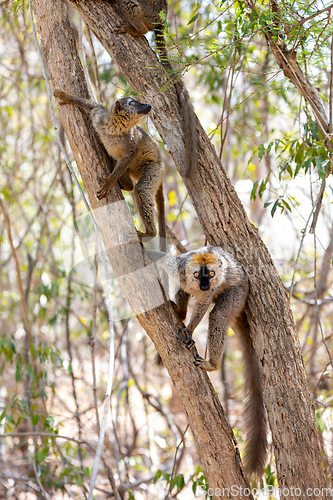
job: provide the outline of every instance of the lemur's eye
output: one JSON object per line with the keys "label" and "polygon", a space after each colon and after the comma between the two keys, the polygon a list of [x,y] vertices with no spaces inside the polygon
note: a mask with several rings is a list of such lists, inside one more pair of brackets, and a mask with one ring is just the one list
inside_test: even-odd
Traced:
{"label": "lemur's eye", "polygon": [[130,107],[131,106],[135,106],[135,100],[134,102],[133,100],[129,102]]}
{"label": "lemur's eye", "polygon": [[199,278],[200,277],[200,273],[198,272],[194,272],[194,276],[195,278]]}
{"label": "lemur's eye", "polygon": [[209,271],[209,276],[211,277],[215,276],[215,272],[213,271]]}

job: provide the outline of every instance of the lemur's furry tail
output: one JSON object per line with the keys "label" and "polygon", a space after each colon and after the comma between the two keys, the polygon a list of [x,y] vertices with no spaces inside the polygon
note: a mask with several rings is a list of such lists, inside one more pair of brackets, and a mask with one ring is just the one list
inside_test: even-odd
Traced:
{"label": "lemur's furry tail", "polygon": [[163,185],[162,182],[156,194],[156,203],[158,211],[158,215],[159,237],[159,247],[160,251],[166,252],[167,248],[166,241],[166,222],[165,207],[165,203],[163,189]]}
{"label": "lemur's furry tail", "polygon": [[156,45],[161,62],[164,67],[169,74],[170,80],[175,86],[176,91],[183,118],[183,125],[185,152],[185,163],[186,167],[185,172],[185,177],[194,179],[197,173],[198,153],[198,141],[196,123],[197,125],[197,120],[189,94],[177,71],[174,70],[170,61],[166,47],[163,25],[157,25],[154,29]]}
{"label": "lemur's furry tail", "polygon": [[198,141],[196,125],[197,120],[189,94],[182,81],[176,82],[176,89],[179,101],[181,106],[184,122],[183,122],[185,145],[186,175],[187,178],[195,179],[197,175],[198,153]]}
{"label": "lemur's furry tail", "polygon": [[158,367],[162,367],[163,366],[163,362],[161,357],[159,353],[157,352],[154,359],[154,364],[158,366]]}
{"label": "lemur's furry tail", "polygon": [[249,333],[249,325],[244,311],[237,320],[236,326],[240,338],[243,355],[245,390],[246,399],[244,412],[246,437],[247,441],[244,457],[244,465],[247,473],[255,477],[262,477],[267,457],[268,445],[267,435],[268,433],[268,428],[263,399],[262,380],[258,361]]}

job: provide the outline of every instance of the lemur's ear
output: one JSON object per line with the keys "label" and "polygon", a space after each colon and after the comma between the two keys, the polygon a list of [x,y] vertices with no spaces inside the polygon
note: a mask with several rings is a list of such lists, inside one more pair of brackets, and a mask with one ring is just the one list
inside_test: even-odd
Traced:
{"label": "lemur's ear", "polygon": [[121,104],[120,100],[117,100],[114,105],[114,109],[115,111],[119,111],[121,108],[122,107]]}

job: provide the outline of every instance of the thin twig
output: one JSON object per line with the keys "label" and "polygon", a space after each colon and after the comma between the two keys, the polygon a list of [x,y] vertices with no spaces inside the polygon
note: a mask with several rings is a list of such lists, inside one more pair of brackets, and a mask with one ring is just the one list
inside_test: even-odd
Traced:
{"label": "thin twig", "polygon": [[170,477],[168,492],[167,493],[165,499],[166,500],[170,497],[171,493],[172,480],[173,480],[174,475],[177,461],[177,457],[178,451],[180,447],[184,441],[185,435],[189,427],[189,425],[188,423],[182,435],[181,439],[176,448],[173,465],[172,471]]}
{"label": "thin twig", "polygon": [[1,433],[0,435],[0,439],[6,438],[11,437],[9,438],[20,437],[46,437],[58,439],[62,439],[75,442],[79,445],[85,444],[94,451],[96,451],[96,447],[93,446],[89,441],[85,440],[79,440],[75,438],[69,436],[58,434],[44,432],[34,431],[27,431],[23,432]]}
{"label": "thin twig", "polygon": [[330,133],[332,133],[333,127],[333,36],[332,34],[331,47],[331,68],[329,82],[329,93],[330,91],[329,100],[329,129]]}
{"label": "thin twig", "polygon": [[91,208],[86,198],[82,188],[69,159],[58,132],[52,101],[48,76],[42,54],[37,37],[33,16],[31,0],[29,0],[29,7],[32,27],[35,40],[43,71],[51,112],[54,130],[60,147],[62,151],[67,165],[74,179],[76,185],[79,190],[80,194],[93,223],[97,238],[102,262],[104,269],[106,281],[107,299],[107,305],[109,317],[110,341],[110,345],[107,386],[105,401],[104,412],[101,425],[96,453],[92,470],[88,500],[92,500],[94,487],[97,475],[99,462],[102,452],[107,420],[108,410],[110,405],[112,386],[114,367],[114,336],[113,319],[112,302],[111,281],[108,267],[106,262],[106,258],[100,233],[98,226],[92,213]]}
{"label": "thin twig", "polygon": [[13,241],[12,237],[10,220],[6,211],[1,196],[0,199],[0,209],[4,217],[8,238],[15,264],[17,285],[19,290],[20,299],[24,325],[26,333],[28,337],[28,341],[32,343],[31,323],[28,317],[28,308],[23,287],[21,276],[21,271],[17,253]]}
{"label": "thin twig", "polygon": [[97,252],[95,252],[94,259],[94,279],[93,292],[92,315],[92,328],[89,340],[90,347],[91,353],[92,373],[93,379],[93,390],[94,404],[96,420],[97,431],[99,435],[100,429],[100,421],[99,417],[98,406],[96,374],[95,351],[96,343],[97,321],[97,293],[98,273],[98,269]]}
{"label": "thin twig", "polygon": [[[77,423],[79,440],[82,438],[82,427],[79,404],[77,394],[76,383],[76,379],[74,371],[73,362],[72,345],[70,337],[70,325],[71,306],[72,284],[72,270],[74,266],[74,254],[72,251],[70,265],[70,270],[68,274],[67,283],[66,313],[65,318],[65,325],[67,348],[70,366],[70,373],[72,388],[72,392],[76,410],[75,413],[75,418]],[[84,465],[82,451],[80,447],[78,447],[78,452],[81,469],[80,473],[82,478],[84,478]],[[74,226],[76,217],[76,209],[74,197],[74,193],[70,198],[70,202],[72,207],[73,227]],[[72,235],[72,241],[71,243],[73,249],[74,247],[75,233],[73,230]],[[87,498],[85,489],[84,491],[84,498]]]}
{"label": "thin twig", "polygon": [[[236,62],[236,56],[237,46],[235,46],[234,51],[233,63],[230,69],[229,69],[226,83],[225,88],[225,95],[223,101],[223,105],[221,117],[220,121],[221,123],[221,128],[220,132],[221,136],[221,144],[219,154],[219,158],[221,161],[225,141],[227,136],[229,125],[230,108],[232,92],[234,85],[234,77]],[[225,111],[227,114],[227,118],[225,128],[223,131],[223,124]],[[227,96],[227,91],[229,85],[229,92]],[[229,83],[229,78],[230,80],[230,86]]]}
{"label": "thin twig", "polygon": [[42,485],[40,479],[40,471],[37,471],[37,468],[35,460],[33,460],[33,466],[36,479],[40,492],[46,499],[47,500],[52,500],[50,496],[45,490]]}
{"label": "thin twig", "polygon": [[326,341],[323,329],[321,320],[320,319],[320,311],[318,302],[317,289],[317,284],[316,263],[317,251],[316,240],[316,236],[314,232],[314,281],[315,301],[315,305],[317,316],[317,320],[321,334],[322,340],[328,355],[332,369],[333,369],[333,360],[329,349]]}
{"label": "thin twig", "polygon": [[[28,317],[28,306],[25,297],[21,275],[21,271],[17,253],[12,239],[11,226],[9,218],[0,196],[0,209],[4,217],[8,238],[15,264],[17,285],[19,290],[19,294],[21,299],[21,305],[26,335],[25,336],[25,363],[28,368],[29,362],[30,348],[33,344],[31,324]],[[31,416],[31,401],[30,397],[31,387],[31,376],[28,370],[25,384],[27,403],[29,413]],[[49,498],[40,483],[39,476],[39,472],[36,463],[35,455],[32,461],[37,484],[40,488],[41,493],[49,500]],[[39,391],[39,372],[35,355],[31,354],[33,369],[36,385]],[[45,402],[43,398],[41,398],[41,404],[45,410]],[[36,444],[34,439],[34,444],[35,452],[37,452]]]}
{"label": "thin twig", "polygon": [[322,205],[322,201],[326,186],[326,177],[324,177],[322,181],[319,193],[316,201],[314,215],[313,213],[313,218],[309,232],[311,233],[309,234],[314,234],[318,218]]}
{"label": "thin twig", "polygon": [[[290,31],[294,30],[297,26],[301,26],[306,22],[319,15],[325,12],[325,11],[329,11],[333,8],[333,4],[332,4],[327,7],[326,7],[319,11],[305,18],[304,18],[296,24],[295,25],[293,24],[289,31],[286,31],[286,34],[290,33]],[[306,8],[309,9],[309,7]]]}
{"label": "thin twig", "polygon": [[304,239],[306,235],[308,225],[317,205],[318,200],[320,195],[320,191],[316,201],[316,202],[312,207],[311,211],[307,220],[305,226],[302,230],[302,236],[297,255],[293,272],[292,280],[291,282],[289,296],[289,301],[290,301],[293,294],[293,290],[295,281],[295,277],[297,269],[298,262],[300,257],[301,250],[303,245]]}
{"label": "thin twig", "polygon": [[[171,431],[174,435],[176,440],[181,438],[181,431],[177,424],[174,421],[172,415],[163,406],[157,396],[154,395],[142,389],[137,379],[137,378],[130,365],[128,367],[135,384],[142,396],[149,404],[151,406],[164,417]],[[182,453],[178,460],[178,464],[181,460],[183,455],[184,449],[182,449]]]}
{"label": "thin twig", "polygon": [[166,231],[167,235],[180,253],[187,253],[188,251],[185,246],[181,243],[175,234],[172,230],[172,229],[167,226],[166,227]]}
{"label": "thin twig", "polygon": [[219,120],[216,127],[208,134],[209,138],[213,138],[212,137],[224,121],[227,120],[232,113],[252,96],[260,90],[260,88],[265,86],[268,82],[276,77],[283,70],[279,69],[278,71],[275,71],[273,75],[262,84],[249,94],[231,109],[227,115]]}
{"label": "thin twig", "polygon": [[313,392],[314,397],[317,393],[317,391],[322,380],[326,372],[329,365],[330,365],[330,361],[327,361],[323,369],[316,385]]}

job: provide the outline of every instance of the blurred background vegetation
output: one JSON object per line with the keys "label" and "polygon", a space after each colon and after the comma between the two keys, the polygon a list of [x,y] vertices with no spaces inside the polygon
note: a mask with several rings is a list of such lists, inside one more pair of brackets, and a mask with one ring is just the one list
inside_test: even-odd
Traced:
{"label": "blurred background vegetation", "polygon": [[[42,70],[33,37],[27,0],[1,0],[0,5],[0,149],[1,159],[0,198],[0,450],[0,497],[20,499],[41,498],[86,498],[106,391],[109,348],[109,333],[103,274],[96,252],[93,231],[85,229],[86,211],[64,161],[55,138]],[[169,6],[167,41],[173,64],[182,70],[198,116],[211,138],[253,224],[268,247],[291,300],[315,408],[324,468],[331,479],[330,458],[333,452],[332,413],[332,358],[333,336],[332,306],[333,194],[331,149],[326,145],[306,101],[278,67],[263,33],[272,19],[268,2],[257,2],[257,15],[251,18],[245,1],[185,1],[173,0]],[[154,366],[154,348],[131,312],[112,278],[116,358],[111,407],[95,498],[109,498],[111,466],[122,499],[203,498],[198,489],[205,481],[189,429],[179,401],[164,369]],[[319,92],[332,122],[332,60],[333,32],[328,1],[281,1],[279,29],[289,49],[294,47],[302,70]],[[116,66],[70,6],[69,12],[92,91],[101,102],[109,103],[131,91]],[[167,222],[188,249],[201,247],[206,241],[189,198],[168,152],[163,150],[166,167]],[[220,372],[210,375],[243,450],[241,355],[235,335],[231,330]],[[195,333],[198,349],[204,354],[207,324],[204,320]],[[271,455],[264,483],[276,484],[274,459]],[[163,145],[149,118],[142,125]],[[323,201],[318,204],[317,195],[323,187]],[[131,194],[125,196],[132,209]]]}

